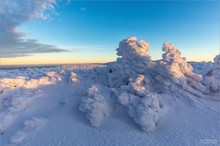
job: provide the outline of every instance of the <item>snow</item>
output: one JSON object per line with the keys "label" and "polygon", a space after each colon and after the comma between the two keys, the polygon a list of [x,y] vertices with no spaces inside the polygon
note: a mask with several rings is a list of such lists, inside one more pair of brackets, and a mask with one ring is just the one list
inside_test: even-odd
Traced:
{"label": "snow", "polygon": [[[106,90],[108,91],[101,91],[104,90],[100,87],[96,85],[95,85],[88,89],[88,94],[87,96],[82,98],[79,108],[80,110],[81,111],[86,113],[86,117],[89,119],[92,126],[99,126],[103,119],[111,113],[111,107],[110,97],[105,93],[110,91]],[[105,94],[105,96],[102,95]]]}
{"label": "snow", "polygon": [[3,146],[15,145],[13,146],[72,145],[76,146],[99,145],[107,146],[114,145],[149,145],[168,146],[185,145],[189,146],[214,145],[219,145],[220,129],[219,124],[220,80],[219,61],[220,55],[215,56],[214,62],[187,62],[187,58],[181,57],[181,52],[169,43],[164,43],[162,49],[164,52],[162,61],[152,62],[149,53],[149,43],[142,40],[138,41],[136,37],[130,37],[121,41],[117,50],[118,57],[117,61],[105,65],[95,64],[68,65],[49,67],[40,67],[9,69],[0,70],[0,145]]}
{"label": "snow", "polygon": [[204,84],[206,84],[207,88],[208,88],[213,91],[216,92],[220,92],[220,55],[217,55],[214,59],[214,63],[215,63],[213,67],[212,67],[210,71],[205,74]]}
{"label": "snow", "polygon": [[144,131],[150,131],[154,130],[156,126],[156,122],[158,121],[158,114],[160,110],[159,105],[159,103],[156,95],[151,93],[149,93],[149,91],[146,87],[146,83],[149,84],[149,79],[147,83],[146,80],[144,76],[143,75],[139,75],[136,79],[130,79],[130,84],[122,86],[120,90],[119,91],[115,90],[115,93],[118,98],[118,102],[127,108],[127,110],[128,114],[132,117],[137,124],[139,124]]}

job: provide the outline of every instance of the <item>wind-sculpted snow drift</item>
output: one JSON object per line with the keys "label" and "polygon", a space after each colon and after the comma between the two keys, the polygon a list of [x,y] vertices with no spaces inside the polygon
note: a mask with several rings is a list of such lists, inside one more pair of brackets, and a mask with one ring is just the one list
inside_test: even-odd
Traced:
{"label": "wind-sculpted snow drift", "polygon": [[[81,101],[80,110],[86,113],[86,116],[90,121],[93,126],[98,126],[105,117],[111,115],[112,112],[115,112],[113,106],[119,106],[123,108],[145,132],[154,130],[160,117],[160,114],[163,110],[163,103],[157,98],[158,94],[162,94],[170,91],[171,90],[176,90],[175,92],[182,90],[190,94],[196,98],[198,97],[202,98],[211,92],[219,92],[220,80],[220,71],[219,62],[220,55],[216,56],[215,61],[215,67],[204,76],[193,72],[193,68],[187,61],[185,57],[181,57],[181,52],[169,43],[164,43],[162,49],[164,52],[162,61],[152,62],[148,53],[149,51],[149,44],[142,40],[138,41],[135,37],[130,37],[119,42],[119,48],[116,49],[119,57],[116,62],[109,63],[105,68],[106,71],[102,73],[106,75],[101,79],[103,80],[107,80],[107,84],[105,81],[102,86],[100,81],[98,86],[90,86],[86,95]],[[72,81],[74,81],[77,74],[73,73]],[[106,88],[104,93],[101,88]]]}

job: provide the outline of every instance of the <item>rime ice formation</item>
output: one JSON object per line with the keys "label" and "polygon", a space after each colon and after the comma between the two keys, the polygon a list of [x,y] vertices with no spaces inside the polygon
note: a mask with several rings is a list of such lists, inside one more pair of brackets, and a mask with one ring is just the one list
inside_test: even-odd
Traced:
{"label": "rime ice formation", "polygon": [[[159,61],[154,64],[149,63],[148,66],[143,68],[145,73],[137,73],[135,69],[135,64],[132,65],[133,74],[128,74],[128,81],[120,83],[120,86],[114,86],[110,87],[107,81],[109,74],[115,74],[116,79],[120,79],[123,75],[123,65],[121,65],[121,70],[116,70],[112,64],[119,64],[116,62],[109,65],[73,65],[57,66],[48,68],[41,67],[10,69],[0,69],[0,80],[7,78],[27,81],[34,79],[38,81],[43,77],[53,76],[57,75],[61,76],[62,82],[58,81],[54,84],[49,84],[42,86],[31,86],[34,88],[26,88],[20,84],[16,87],[8,87],[0,81],[0,86],[4,86],[4,91],[0,96],[0,133],[1,145],[20,145],[25,146],[40,145],[134,145],[168,145],[173,146],[186,144],[196,146],[201,146],[201,138],[208,137],[215,139],[219,138],[219,121],[219,98],[220,93],[210,89],[210,93],[203,98],[198,98],[186,90],[181,86],[173,83],[164,69],[158,70],[161,66]],[[214,76],[213,71],[206,73],[207,63],[196,63],[193,65],[195,73],[201,72],[209,78]],[[101,125],[97,128],[92,128],[85,124],[85,114],[92,125],[96,126]],[[158,85],[165,86],[163,91],[157,93]],[[147,134],[141,131],[151,131],[156,128],[155,131]],[[208,63],[215,68],[214,63]],[[79,104],[81,109],[83,112],[79,111]],[[50,73],[46,72],[56,72],[56,74]],[[196,138],[191,136],[196,134]],[[136,129],[140,126],[140,130]]]}
{"label": "rime ice formation", "polygon": [[73,72],[72,71],[69,79],[69,82],[73,84],[76,83],[80,82],[79,81],[77,75],[77,73]]}
{"label": "rime ice formation", "polygon": [[[160,63],[161,63],[162,68],[165,69],[166,73],[169,74],[165,77],[168,78],[170,78],[172,82],[193,93],[198,91],[195,90],[197,90],[203,93],[208,93],[208,91],[204,85],[201,82],[203,79],[202,75],[194,73],[193,71],[193,67],[189,64],[188,64],[186,59],[185,57],[181,57],[181,52],[172,45],[173,44],[168,43],[164,43],[162,49],[165,53],[162,55],[163,59]],[[163,70],[162,73],[163,75]]]}
{"label": "rime ice formation", "polygon": [[130,70],[134,70],[138,73],[143,73],[145,72],[144,68],[148,66],[149,62],[151,62],[151,58],[148,54],[149,50],[149,44],[146,42],[142,40],[139,41],[139,43],[135,37],[129,37],[129,38],[122,40],[119,44],[119,48],[116,49],[118,57],[119,56],[121,57],[117,58],[117,64],[124,65],[121,67],[126,68],[127,68]]}
{"label": "rime ice formation", "polygon": [[2,94],[4,92],[2,87],[0,85],[0,94]]}
{"label": "rime ice formation", "polygon": [[[149,50],[149,44],[142,40],[138,41],[135,37],[130,37],[119,42],[119,47],[116,49],[118,57],[116,62],[109,63],[105,68],[99,69],[94,69],[88,74],[93,74],[92,81],[99,84],[96,86],[89,86],[88,92],[80,103],[80,110],[86,113],[86,116],[93,126],[98,126],[105,117],[110,113],[108,109],[113,108],[113,104],[109,104],[110,100],[118,106],[123,108],[145,132],[154,130],[162,112],[163,112],[163,104],[161,104],[158,98],[158,94],[172,93],[173,91],[178,93],[178,90],[183,90],[182,92],[190,96],[199,97],[205,97],[205,94],[209,94],[210,89],[213,91],[219,91],[220,82],[219,59],[220,55],[216,56],[215,61],[215,68],[209,71],[208,75],[204,77],[200,74],[195,73],[192,66],[187,61],[185,57],[181,57],[181,52],[169,43],[164,43],[162,49],[164,51],[162,60],[157,62],[152,62],[151,58],[148,54]],[[71,77],[72,83],[78,80],[76,74],[72,72]],[[105,88],[105,92],[103,92],[103,88]],[[207,67],[211,69],[211,66]]]}
{"label": "rime ice formation", "polygon": [[111,110],[111,108],[109,100],[108,99],[107,100],[108,96],[103,96],[104,94],[102,90],[98,85],[95,85],[88,89],[88,94],[87,96],[82,98],[79,108],[80,110],[81,111],[86,113],[86,116],[89,120],[92,126],[96,126],[100,125],[104,118],[110,114]]}
{"label": "rime ice formation", "polygon": [[[193,68],[187,61],[185,57],[181,57],[181,52],[169,43],[164,43],[162,49],[164,52],[162,61],[153,63],[151,58],[148,54],[149,50],[149,44],[142,40],[138,41],[135,37],[130,37],[119,42],[119,47],[116,49],[118,57],[116,62],[111,63],[106,66],[107,72],[103,70],[95,73],[98,77],[102,76],[103,83],[99,82],[99,89],[95,86],[88,89],[88,95],[81,101],[80,110],[86,113],[86,115],[92,125],[95,126],[99,125],[105,116],[107,111],[103,106],[104,105],[112,106],[107,103],[106,99],[111,99],[119,103],[118,106],[124,107],[127,112],[144,131],[150,131],[154,130],[159,119],[159,116],[163,109],[160,108],[157,94],[165,93],[171,90],[181,90],[197,97],[203,97],[209,93],[209,88],[215,91],[220,88],[218,82],[214,82],[214,80],[218,80],[219,76],[217,71],[212,71],[213,76],[205,78],[207,83],[205,84],[202,75],[193,72]],[[107,90],[112,92],[103,94],[101,83],[108,87]],[[218,55],[215,59],[215,66],[219,65]],[[71,74],[71,79],[75,81],[76,79],[76,74]],[[107,78],[107,84],[105,81]]]}
{"label": "rime ice formation", "polygon": [[[188,130],[196,128],[193,134],[201,134],[197,137],[210,137],[209,133],[214,133],[216,140],[218,137],[217,121],[219,112],[218,107],[219,103],[220,71],[220,54],[215,57],[215,63],[208,62],[194,63],[193,68],[185,59],[181,57],[181,52],[172,45],[168,43],[164,43],[163,50],[163,60],[152,62],[148,54],[149,50],[149,44],[143,41],[138,41],[134,36],[121,41],[117,50],[119,57],[116,62],[113,62],[106,65],[67,65],[59,67],[45,68],[40,67],[11,69],[7,70],[0,70],[0,136],[8,138],[3,141],[3,145],[7,145],[7,142],[20,145],[34,145],[36,141],[34,132],[38,132],[38,142],[42,140],[42,136],[47,138],[48,134],[51,140],[48,144],[56,139],[59,140],[55,144],[60,140],[57,136],[57,132],[61,132],[65,140],[67,131],[70,135],[67,139],[68,143],[62,143],[62,145],[70,144],[68,139],[72,137],[80,138],[79,142],[84,142],[84,139],[88,138],[89,143],[80,143],[82,145],[89,145],[92,137],[95,135],[93,145],[102,144],[103,140],[97,141],[99,137],[108,139],[114,137],[116,142],[112,145],[128,145],[132,142],[139,142],[140,138],[146,141],[138,145],[154,145],[155,139],[152,139],[152,134],[165,143],[158,143],[155,145],[167,145],[164,136],[177,140],[182,141],[181,134],[177,135],[177,129],[181,133],[187,133]],[[81,121],[83,113],[92,126],[101,126],[98,130],[84,125]],[[136,123],[144,132],[150,132],[159,127],[155,132],[147,135],[135,130],[135,128],[128,128]],[[127,143],[118,143],[118,141],[122,136]],[[48,120],[48,124],[44,130],[38,130],[43,126]],[[25,123],[24,128],[18,126],[23,122]],[[177,141],[173,141],[170,145],[176,145]],[[38,118],[26,121],[37,115]],[[193,145],[200,140],[196,139],[191,145]],[[185,136],[185,139],[191,138],[191,135]],[[133,143],[130,145],[137,145],[137,143]],[[27,142],[32,139],[32,143]],[[75,145],[79,143],[72,143]],[[203,76],[199,75],[200,72]]]}
{"label": "rime ice formation", "polygon": [[217,54],[215,58],[214,59],[214,63],[215,61],[216,68],[220,68],[220,54],[218,56]]}
{"label": "rime ice formation", "polygon": [[120,56],[115,63],[109,65],[108,67],[110,71],[108,81],[109,87],[113,88],[114,92],[119,103],[127,108],[128,114],[133,118],[135,122],[141,126],[144,131],[151,131],[155,129],[155,126],[158,119],[158,112],[160,111],[159,104],[156,94],[152,93],[151,92],[149,87],[150,81],[146,76],[148,69],[152,67],[151,57],[148,55],[149,49],[149,44],[141,39],[139,43],[135,37],[129,37],[129,38],[122,40],[119,45],[119,48],[117,48],[117,55]]}
{"label": "rime ice formation", "polygon": [[214,58],[214,66],[205,76],[204,80],[204,84],[206,84],[207,88],[208,88],[212,91],[216,92],[220,92],[220,54],[218,55]]}
{"label": "rime ice formation", "polygon": [[147,132],[150,131],[154,130],[156,126],[156,122],[157,122],[159,117],[158,112],[160,111],[158,98],[157,98],[156,94],[151,93],[148,89],[148,84],[150,84],[150,80],[149,80],[142,75],[138,75],[138,77],[136,78],[131,78],[129,84],[127,85],[122,86],[119,92],[115,94],[118,96],[118,100],[120,104],[124,105],[128,110],[128,114],[133,118],[136,123],[140,125],[143,130]]}
{"label": "rime ice formation", "polygon": [[38,79],[22,76],[18,76],[14,78],[6,78],[0,79],[0,81],[2,88],[14,88],[18,87],[25,88],[35,88],[39,86],[39,85],[43,85],[54,84],[58,81],[61,81],[62,79],[62,77],[58,74],[56,72],[52,71],[53,72],[46,72],[45,75],[44,75]]}
{"label": "rime ice formation", "polygon": [[[98,126],[107,114],[109,116],[109,110],[112,105],[108,104],[110,97],[112,101],[120,103],[117,105],[125,108],[127,112],[134,120],[138,124],[139,124],[144,131],[151,131],[154,129],[159,117],[158,113],[160,111],[158,98],[155,94],[151,92],[149,87],[150,81],[145,75],[148,68],[150,68],[152,64],[150,56],[148,55],[149,49],[149,44],[141,39],[139,43],[135,37],[130,37],[123,40],[119,43],[119,48],[117,48],[117,54],[119,57],[116,62],[111,63],[107,65],[106,69],[108,70],[107,78],[108,80],[107,85],[109,88],[105,92],[101,91],[103,87],[99,86],[92,86],[90,89],[89,87],[87,96],[82,99],[80,106],[80,110],[86,113],[86,117],[89,119],[90,123],[94,126]],[[109,92],[107,91],[112,91],[113,93]]]}
{"label": "rime ice formation", "polygon": [[135,76],[137,76],[137,74],[142,74],[146,73],[146,68],[150,67],[151,62],[151,58],[148,54],[149,50],[149,44],[146,42],[142,40],[141,39],[139,43],[136,38],[137,37],[129,37],[129,38],[122,40],[119,44],[119,48],[116,49],[117,53],[118,56],[117,61],[109,65],[108,64],[109,76],[108,82],[110,87],[119,87],[124,84],[127,84],[130,77]]}

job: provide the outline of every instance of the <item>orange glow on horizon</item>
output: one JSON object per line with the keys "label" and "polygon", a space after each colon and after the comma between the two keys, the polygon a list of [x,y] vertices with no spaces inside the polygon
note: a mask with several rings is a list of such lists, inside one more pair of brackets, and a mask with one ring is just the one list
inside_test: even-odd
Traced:
{"label": "orange glow on horizon", "polygon": [[33,57],[27,57],[9,58],[1,58],[0,66],[1,65],[37,65],[46,64],[44,65],[53,64],[74,64],[80,63],[78,64],[85,63],[105,63],[115,61],[115,59],[113,58],[105,58],[107,59],[100,58],[99,60],[98,56],[96,59],[92,58],[85,58],[79,59],[69,58],[53,59],[55,58],[42,59],[41,57],[41,59],[31,56]]}
{"label": "orange glow on horizon", "polygon": [[[53,64],[75,64],[80,63],[78,64],[85,63],[103,63],[112,62],[116,60],[116,58],[80,58],[65,58],[57,59],[51,58],[45,59],[47,58],[42,58],[31,56],[32,57],[27,57],[9,58],[1,58],[0,66],[1,65],[37,65],[46,64],[44,65]],[[189,57],[188,56],[187,61],[192,61],[199,62],[204,61],[208,62],[209,61],[213,61],[213,59],[200,57],[197,57],[193,58]],[[154,60],[158,60],[162,58],[160,58],[151,58]]]}

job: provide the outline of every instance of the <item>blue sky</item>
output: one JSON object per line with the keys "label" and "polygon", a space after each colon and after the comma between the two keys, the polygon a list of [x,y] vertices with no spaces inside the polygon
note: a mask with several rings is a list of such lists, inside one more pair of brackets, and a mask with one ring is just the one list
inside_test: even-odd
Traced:
{"label": "blue sky", "polygon": [[[5,58],[6,61],[11,60],[15,61],[27,58],[31,60],[39,60],[39,63],[63,63],[104,62],[113,61],[116,59],[115,50],[118,46],[119,41],[130,36],[135,36],[139,39],[147,40],[150,44],[150,54],[153,59],[160,59],[162,54],[161,48],[163,42],[170,42],[176,46],[188,60],[201,61],[211,61],[219,52],[219,37],[220,1],[184,1],[180,2],[174,1],[155,2],[147,1],[92,1],[71,1],[71,3],[64,1],[58,1],[54,6],[53,12],[49,10],[45,10],[44,13],[49,14],[50,18],[44,19],[35,18],[21,23],[18,27],[19,31],[26,35],[21,38],[26,39],[36,39],[40,42],[58,47],[58,48],[70,51],[70,52],[56,51],[48,53],[33,53],[28,56],[14,58]],[[37,61],[33,61],[33,63],[38,63]]]}

